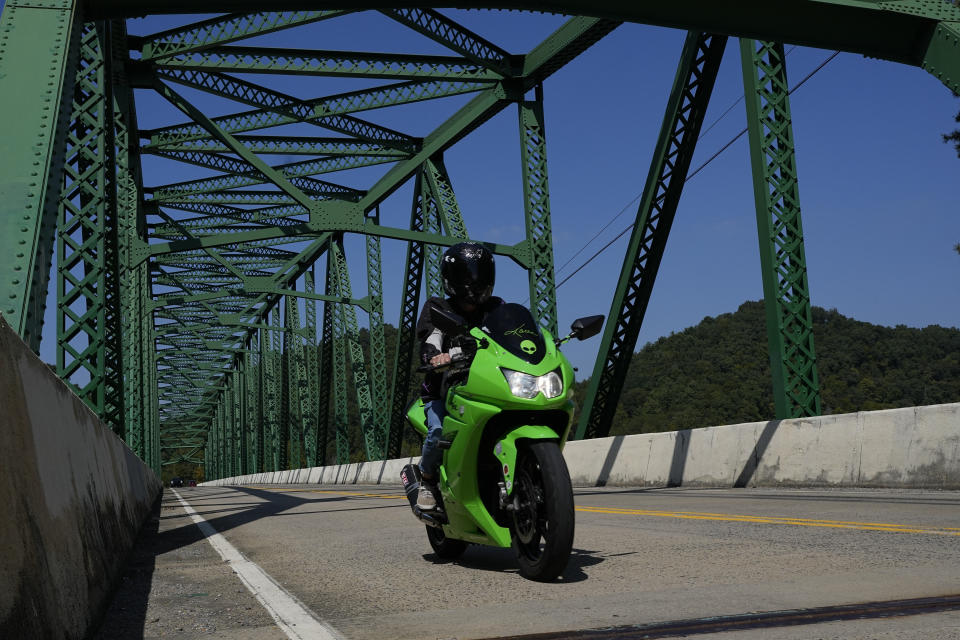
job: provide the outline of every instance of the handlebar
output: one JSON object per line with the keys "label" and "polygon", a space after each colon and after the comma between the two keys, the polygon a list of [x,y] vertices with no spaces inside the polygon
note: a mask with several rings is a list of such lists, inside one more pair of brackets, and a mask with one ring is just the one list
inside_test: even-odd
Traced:
{"label": "handlebar", "polygon": [[427,373],[443,371],[455,365],[466,362],[469,362],[472,358],[467,355],[462,354],[453,357],[449,363],[441,365],[435,365],[425,364],[418,367],[416,371],[420,373]]}

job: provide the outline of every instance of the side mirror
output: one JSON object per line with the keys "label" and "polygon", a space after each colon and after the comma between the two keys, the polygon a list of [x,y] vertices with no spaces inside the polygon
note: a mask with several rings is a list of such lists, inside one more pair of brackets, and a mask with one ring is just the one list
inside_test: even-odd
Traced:
{"label": "side mirror", "polygon": [[465,328],[467,323],[464,318],[451,311],[447,311],[436,307],[431,308],[431,318],[434,324],[445,333],[452,334],[464,333]]}
{"label": "side mirror", "polygon": [[596,315],[576,319],[571,326],[571,330],[574,336],[579,340],[585,340],[599,333],[603,327],[604,319],[604,315]]}

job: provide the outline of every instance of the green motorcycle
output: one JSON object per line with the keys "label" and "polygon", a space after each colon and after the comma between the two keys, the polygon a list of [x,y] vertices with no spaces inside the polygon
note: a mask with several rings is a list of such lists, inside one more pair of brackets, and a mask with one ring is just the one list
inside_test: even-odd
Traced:
{"label": "green motorcycle", "polygon": [[[425,523],[430,545],[441,559],[455,559],[472,543],[514,549],[521,575],[533,580],[550,581],[565,569],[572,549],[574,526],[574,504],[569,474],[561,452],[570,431],[573,409],[573,368],[558,347],[572,338],[583,340],[596,335],[602,327],[604,316],[590,316],[573,322],[570,335],[558,340],[538,326],[527,307],[517,304],[501,304],[485,317],[482,328],[468,329],[461,317],[435,310],[432,319],[461,349],[461,355],[449,365],[420,367],[420,371],[443,370],[446,411],[440,444],[443,454],[438,480],[438,508],[425,512],[415,505],[421,479],[418,465],[405,465],[400,476],[415,516]],[[416,431],[426,437],[427,429],[424,403],[418,399],[408,410],[407,419]]]}

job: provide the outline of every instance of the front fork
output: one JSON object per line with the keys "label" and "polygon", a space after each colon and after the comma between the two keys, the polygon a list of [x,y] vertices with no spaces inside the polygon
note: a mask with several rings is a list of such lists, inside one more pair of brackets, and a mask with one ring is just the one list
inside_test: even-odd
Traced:
{"label": "front fork", "polygon": [[498,483],[500,488],[499,495],[500,507],[508,512],[517,510],[516,500],[511,499],[513,493],[517,459],[520,440],[549,440],[560,442],[561,438],[553,429],[542,425],[523,425],[511,431],[501,440],[496,443],[493,453],[500,463],[503,480]]}

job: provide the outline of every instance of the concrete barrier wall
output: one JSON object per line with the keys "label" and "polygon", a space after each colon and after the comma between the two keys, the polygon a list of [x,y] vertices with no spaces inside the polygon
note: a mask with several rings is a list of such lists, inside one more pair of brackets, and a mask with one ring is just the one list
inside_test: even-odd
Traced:
{"label": "concrete barrier wall", "polygon": [[0,638],[84,638],[102,611],[123,568],[125,557],[161,489],[159,478],[114,435],[21,340],[0,316],[0,546]]}
{"label": "concrete barrier wall", "polygon": [[[574,486],[641,486],[740,487],[752,486],[839,487],[883,487],[960,489],[960,403],[713,427],[665,433],[610,437],[567,443],[564,454]],[[248,475],[205,483],[220,485],[253,484],[399,484],[399,469],[415,458]]]}

